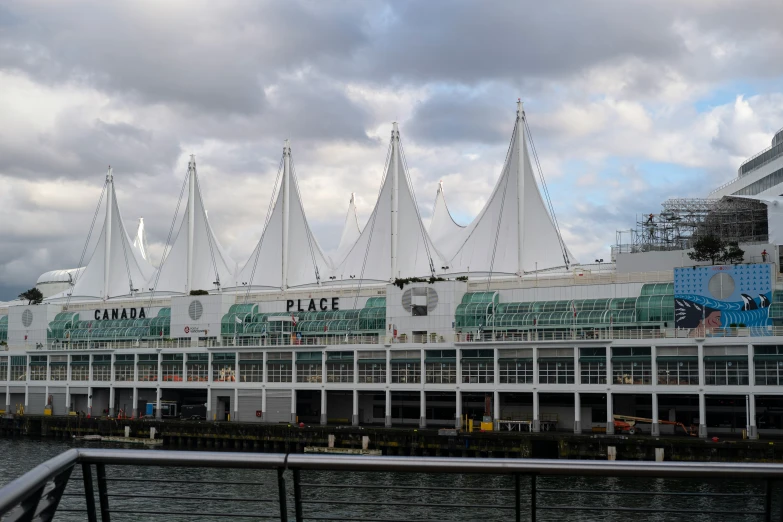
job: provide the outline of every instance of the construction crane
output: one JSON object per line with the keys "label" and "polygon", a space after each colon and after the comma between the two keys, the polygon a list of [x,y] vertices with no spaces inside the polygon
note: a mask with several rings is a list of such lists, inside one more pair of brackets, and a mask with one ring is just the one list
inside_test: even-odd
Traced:
{"label": "construction crane", "polygon": [[[650,418],[646,418],[622,415],[615,415],[613,417],[614,426],[616,432],[626,432],[631,435],[635,435],[639,431],[635,424],[639,423],[652,424],[654,420]],[[694,426],[686,427],[682,422],[657,420],[658,425],[659,424],[678,426],[682,428],[686,435],[693,436],[698,436],[698,428]]]}

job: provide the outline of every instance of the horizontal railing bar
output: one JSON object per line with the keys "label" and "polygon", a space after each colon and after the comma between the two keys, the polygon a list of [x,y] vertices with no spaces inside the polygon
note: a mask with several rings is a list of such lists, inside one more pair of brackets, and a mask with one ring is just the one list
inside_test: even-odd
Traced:
{"label": "horizontal railing bar", "polygon": [[319,520],[328,521],[336,520],[334,521],[355,522],[450,522],[449,520],[439,519],[402,519],[398,518],[392,519],[370,518],[347,518],[342,516],[337,518],[331,517],[318,517],[308,516],[307,521],[315,521]]}
{"label": "horizontal railing bar", "polygon": [[303,483],[299,485],[303,488],[307,487],[320,488],[344,488],[348,486],[352,489],[374,489],[397,490],[419,490],[442,491],[477,492],[514,492],[514,488],[495,488],[491,489],[485,488],[458,488],[418,486],[397,486],[375,485],[332,484]]}
{"label": "horizontal railing bar", "polygon": [[726,514],[749,515],[764,515],[765,511],[731,511],[725,510],[715,511],[699,510],[677,509],[653,508],[614,507],[600,507],[578,506],[546,506],[536,505],[536,510],[549,510],[586,511],[606,511],[629,512],[666,513],[683,513],[706,514]]}
{"label": "horizontal railing bar", "polygon": [[276,520],[280,520],[280,515],[272,516],[261,515],[254,513],[217,513],[219,512],[202,513],[166,511],[152,511],[130,510],[117,510],[111,509],[110,512],[112,515],[117,514],[124,514],[163,515],[167,516],[176,515],[180,515],[197,518],[202,517],[242,518],[269,519]]}
{"label": "horizontal railing bar", "polygon": [[0,488],[0,513],[5,513],[26,499],[32,494],[44,487],[49,480],[75,466],[79,455],[78,450],[71,449],[37,466],[20,477]]}
{"label": "horizontal railing bar", "polygon": [[215,501],[226,501],[249,502],[264,502],[262,503],[277,502],[270,499],[263,499],[247,497],[216,497],[210,496],[206,498],[202,496],[186,496],[178,495],[173,498],[169,495],[144,495],[122,494],[108,494],[107,497],[124,498],[134,498],[157,499],[188,500],[200,500],[212,502]]}
{"label": "horizontal railing bar", "polygon": [[152,478],[150,479],[135,479],[113,478],[106,478],[106,481],[118,482],[122,482],[167,483],[195,484],[218,485],[241,485],[264,486],[269,484],[254,482],[240,482],[212,481],[195,481],[179,480],[157,479]]}
{"label": "horizontal railing bar", "polygon": [[59,508],[58,506],[57,512],[85,512],[88,510],[86,509],[78,509],[72,508],[74,509],[68,508]]}
{"label": "horizontal railing bar", "polygon": [[675,496],[731,497],[756,497],[763,498],[767,495],[761,494],[715,493],[685,492],[668,492],[646,491],[621,491],[599,490],[567,489],[536,489],[536,493],[583,493],[609,495],[652,495]]}
{"label": "horizontal railing bar", "polygon": [[89,464],[98,463],[109,465],[126,464],[136,466],[172,466],[214,468],[271,469],[283,468],[307,470],[358,471],[384,471],[418,473],[537,474],[541,476],[585,476],[715,478],[745,479],[750,478],[783,479],[783,464],[765,463],[596,461],[576,460],[517,459],[479,459],[436,457],[407,457],[391,456],[381,457],[342,455],[338,456],[324,455],[290,454],[287,459],[285,454],[229,453],[158,450],[140,455],[137,450],[107,449],[85,449],[77,450],[80,462]]}
{"label": "horizontal railing bar", "polygon": [[494,505],[490,507],[484,505],[468,504],[438,504],[403,502],[370,502],[356,501],[334,500],[302,500],[301,504],[314,504],[337,505],[354,505],[377,506],[381,507],[386,506],[399,506],[422,507],[435,507],[448,508],[452,507],[465,508],[493,509],[510,510],[514,510],[515,506],[498,506]]}

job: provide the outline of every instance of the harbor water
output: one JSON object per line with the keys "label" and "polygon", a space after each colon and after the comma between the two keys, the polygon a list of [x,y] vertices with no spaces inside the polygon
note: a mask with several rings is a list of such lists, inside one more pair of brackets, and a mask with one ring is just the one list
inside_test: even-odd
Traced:
{"label": "harbor water", "polygon": [[[513,520],[514,482],[511,477],[458,474],[418,475],[402,473],[364,473],[302,472],[305,520],[332,519],[445,521],[468,520]],[[762,495],[766,486],[762,481],[725,481],[704,483],[678,479],[563,477],[538,477],[538,521],[588,521],[667,520],[714,521],[762,520],[763,517],[747,514],[764,508]],[[273,471],[164,468],[151,467],[107,466],[108,489],[113,520],[165,520],[169,521],[210,520],[229,513],[249,515],[245,520],[273,517],[278,513],[277,474]],[[41,463],[78,444],[104,448],[107,444],[23,439],[0,439],[0,486],[5,484]],[[60,506],[64,509],[84,509],[81,469],[75,469],[65,496]],[[656,508],[667,511],[657,514],[601,511],[604,507],[627,508]],[[58,512],[55,520],[68,522],[87,519],[84,512]],[[523,511],[528,500],[529,477],[521,477]],[[664,492],[720,493],[719,497],[703,496],[665,495]],[[544,507],[565,508],[569,506],[594,507],[595,511],[577,511]],[[293,521],[293,498],[289,498],[288,507]],[[779,510],[779,498],[774,498],[773,511]],[[291,472],[286,472],[286,481],[292,481]],[[596,494],[589,491],[606,491],[610,494]]]}

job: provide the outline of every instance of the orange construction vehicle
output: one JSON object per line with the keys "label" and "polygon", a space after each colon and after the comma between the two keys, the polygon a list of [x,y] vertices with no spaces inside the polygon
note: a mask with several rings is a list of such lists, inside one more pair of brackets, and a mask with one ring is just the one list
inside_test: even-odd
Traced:
{"label": "orange construction vehicle", "polygon": [[[636,424],[639,423],[652,424],[654,421],[650,418],[645,418],[621,415],[613,415],[613,419],[615,432],[626,432],[631,435],[633,435],[640,432]],[[698,436],[698,427],[694,426],[686,427],[682,422],[658,420],[657,423],[665,425],[672,425],[681,427],[685,434],[691,436]]]}

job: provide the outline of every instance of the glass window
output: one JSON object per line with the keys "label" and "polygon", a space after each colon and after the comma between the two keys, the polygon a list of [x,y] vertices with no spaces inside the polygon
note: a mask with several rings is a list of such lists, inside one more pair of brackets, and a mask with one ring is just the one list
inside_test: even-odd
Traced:
{"label": "glass window", "polygon": [[301,363],[297,362],[296,370],[297,376],[297,382],[304,383],[308,382],[313,383],[322,383],[322,363],[309,363],[303,362]]}
{"label": "glass window", "polygon": [[490,360],[489,361],[473,362],[467,362],[463,359],[461,371],[462,371],[462,383],[494,383],[494,362]]}
{"label": "glass window", "polygon": [[781,378],[783,375],[783,361],[777,361],[772,360],[768,361],[755,361],[754,365],[755,369],[755,384],[763,386],[766,385],[778,385],[783,384],[783,380]]}
{"label": "glass window", "polygon": [[386,383],[386,362],[365,362],[359,361],[358,366],[358,383]]}
{"label": "glass window", "polygon": [[107,364],[101,364],[99,365],[94,365],[92,368],[92,380],[97,381],[110,381],[111,377],[111,366]]}
{"label": "glass window", "polygon": [[574,364],[573,359],[564,359],[561,361],[553,361],[539,362],[539,383],[544,384],[574,384]]}
{"label": "glass window", "polygon": [[52,364],[50,368],[50,380],[55,381],[63,381],[67,380],[67,364]]}
{"label": "glass window", "polygon": [[183,381],[183,365],[181,362],[171,361],[164,361],[161,367],[162,375],[162,381],[168,381],[179,382]]}
{"label": "glass window", "polygon": [[27,356],[11,356],[11,381],[25,381],[27,378]]}
{"label": "glass window", "polygon": [[426,365],[426,382],[434,384],[457,384],[456,367],[456,362],[428,362]]}
{"label": "glass window", "polygon": [[263,361],[240,361],[240,366],[239,373],[241,382],[263,382]]}
{"label": "glass window", "polygon": [[391,377],[392,383],[411,384],[416,384],[421,383],[421,362],[399,362],[391,361]]}
{"label": "glass window", "polygon": [[270,360],[267,367],[267,374],[268,382],[292,382],[292,366],[290,361],[282,362],[274,362]]}
{"label": "glass window", "polygon": [[43,381],[47,379],[47,356],[30,356],[30,380],[35,381]]}
{"label": "glass window", "polygon": [[115,365],[115,381],[134,381],[134,364],[123,364],[121,365]]}
{"label": "glass window", "polygon": [[589,362],[580,362],[580,376],[582,384],[606,384],[606,366],[605,362],[595,361]]}
{"label": "glass window", "polygon": [[187,366],[187,378],[188,382],[204,382],[208,381],[208,363],[204,362],[192,362],[191,363],[189,359]]}
{"label": "glass window", "polygon": [[235,382],[235,363],[218,362],[212,364],[212,379],[216,382]]}
{"label": "glass window", "polygon": [[89,355],[73,355],[71,358],[71,381],[89,381]]}
{"label": "glass window", "polygon": [[705,385],[748,385],[749,381],[749,373],[747,360],[740,360],[736,361],[705,361],[704,365],[705,369]]}
{"label": "glass window", "polygon": [[0,356],[0,382],[6,381],[7,377],[8,365],[8,357],[6,356]]}
{"label": "glass window", "polygon": [[533,365],[532,361],[499,361],[499,378],[501,384],[518,384],[533,383]]}
{"label": "glass window", "polygon": [[657,369],[657,381],[659,385],[699,385],[698,361],[671,361],[661,362],[659,359]]}
{"label": "glass window", "polygon": [[327,362],[327,382],[353,383],[353,361],[348,361],[346,362]]}
{"label": "glass window", "polygon": [[612,366],[613,384],[622,385],[627,384],[644,385],[651,384],[651,361],[641,360],[640,361],[624,362],[617,362],[613,361]]}

